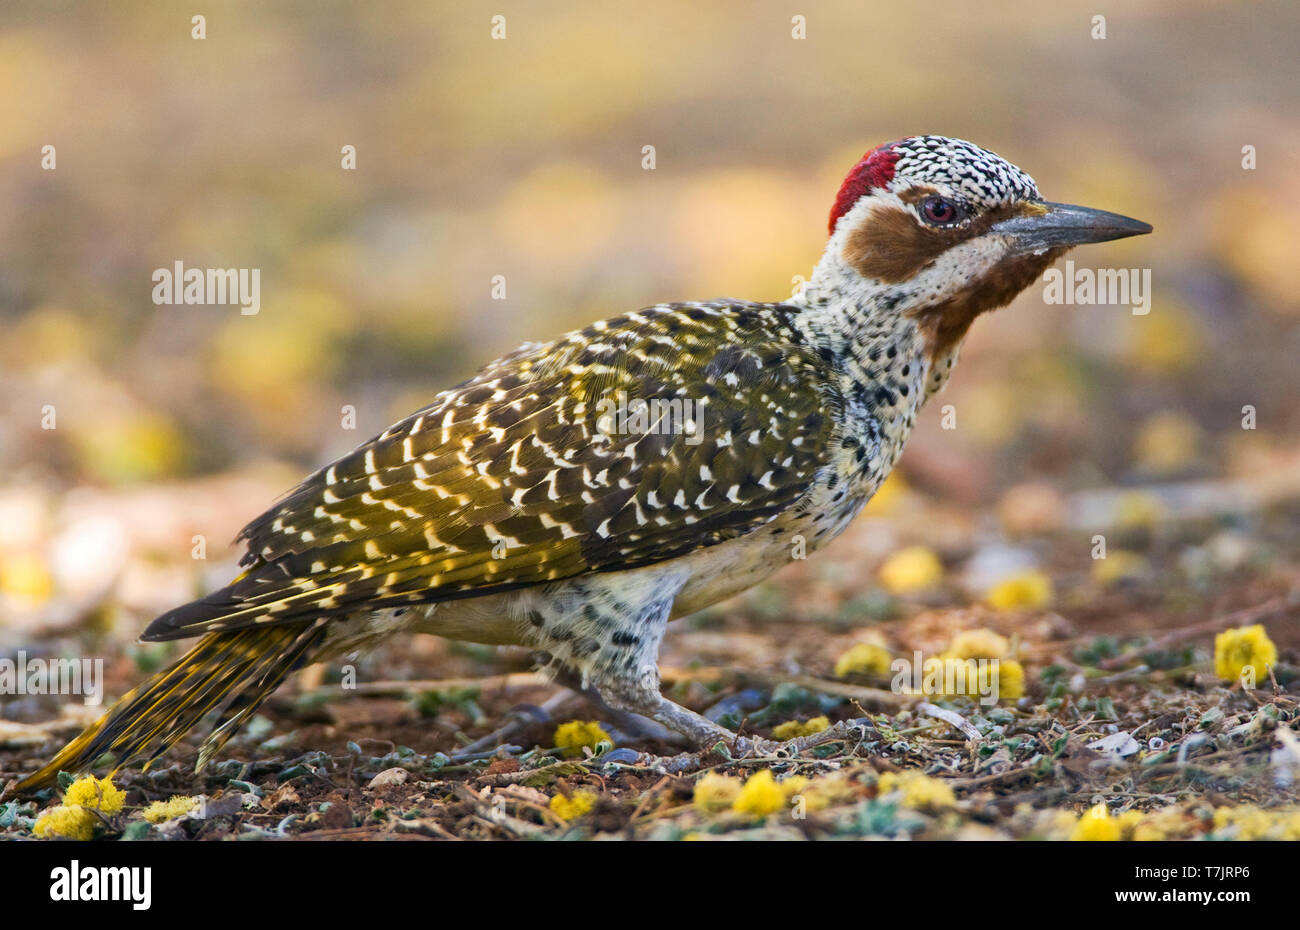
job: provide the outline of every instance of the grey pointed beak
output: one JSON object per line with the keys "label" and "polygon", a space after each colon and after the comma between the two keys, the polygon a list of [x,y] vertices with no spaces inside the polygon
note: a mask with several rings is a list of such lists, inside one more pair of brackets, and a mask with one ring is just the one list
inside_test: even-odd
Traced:
{"label": "grey pointed beak", "polygon": [[995,224],[991,230],[1006,237],[1016,253],[1029,253],[1055,248],[1067,248],[1081,244],[1096,243],[1150,233],[1153,229],[1149,224],[1118,214],[1081,206],[1047,202],[1034,204],[1043,211],[1015,217]]}

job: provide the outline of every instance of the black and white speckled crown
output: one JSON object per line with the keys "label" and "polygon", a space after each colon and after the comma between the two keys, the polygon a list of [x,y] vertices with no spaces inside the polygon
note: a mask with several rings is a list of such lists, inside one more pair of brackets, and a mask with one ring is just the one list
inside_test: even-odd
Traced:
{"label": "black and white speckled crown", "polygon": [[1025,199],[1041,199],[1034,180],[1019,168],[993,153],[966,141],[942,136],[928,135],[911,137],[893,144],[891,152],[898,157],[894,167],[894,184],[901,180],[941,185],[954,192],[988,207]]}

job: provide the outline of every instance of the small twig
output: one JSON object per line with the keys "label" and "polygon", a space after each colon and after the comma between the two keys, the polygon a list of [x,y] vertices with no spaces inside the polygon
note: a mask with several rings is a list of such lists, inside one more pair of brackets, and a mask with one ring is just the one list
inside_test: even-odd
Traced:
{"label": "small twig", "polygon": [[810,690],[841,697],[882,710],[896,710],[906,705],[912,698],[908,695],[895,693],[887,690],[831,681],[807,675],[790,676],[772,675],[755,676],[770,682],[786,682]]}
{"label": "small twig", "polygon": [[[408,833],[434,837],[451,840],[461,841],[462,837],[457,836],[430,818],[421,818],[412,821],[400,820],[394,824],[393,829],[395,833]],[[313,839],[321,838],[322,833],[318,832],[312,835]]]}
{"label": "small twig", "polygon": [[1011,768],[1001,772],[967,778],[954,778],[949,781],[955,788],[966,789],[975,788],[1006,781],[1011,781],[1021,777],[1033,777],[1033,766],[1026,765],[1021,767]]}
{"label": "small twig", "polygon": [[653,786],[649,790],[644,792],[629,820],[629,824],[637,819],[647,805],[651,797],[670,781],[670,776],[665,775]]}

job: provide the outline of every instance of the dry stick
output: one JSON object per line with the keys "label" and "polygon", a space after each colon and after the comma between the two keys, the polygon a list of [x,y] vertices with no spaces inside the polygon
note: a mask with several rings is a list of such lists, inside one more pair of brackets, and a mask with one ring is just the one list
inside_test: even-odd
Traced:
{"label": "dry stick", "polygon": [[666,775],[647,791],[643,793],[641,798],[629,819],[629,826],[635,822],[649,802],[650,798],[671,780],[670,776]]}
{"label": "dry stick", "polygon": [[827,680],[810,675],[789,675],[772,672],[739,670],[727,667],[707,667],[688,669],[665,667],[661,671],[661,677],[665,682],[694,681],[709,683],[726,678],[742,678],[766,684],[788,683],[811,690],[855,700],[879,710],[894,710],[906,706],[916,696],[896,693],[889,690]]}
{"label": "dry stick", "polygon": [[493,810],[491,803],[477,792],[463,783],[454,783],[452,787],[453,793],[458,797],[471,803],[475,809],[474,818],[488,827],[498,829],[516,836],[533,837],[541,833],[543,828],[511,816],[502,811]]}
{"label": "dry stick", "polygon": [[1097,667],[1108,670],[1122,668],[1127,662],[1144,653],[1167,648],[1212,632],[1217,632],[1230,627],[1252,623],[1293,606],[1285,596],[1280,596],[1262,604],[1240,610],[1225,616],[1175,630],[1139,648],[1101,661]]}
{"label": "dry stick", "polygon": [[[411,821],[401,820],[394,824],[393,831],[399,834],[407,833],[428,836],[432,835],[439,838],[457,841],[463,841],[462,837],[457,836],[444,828],[431,818],[424,818]],[[323,834],[319,831],[312,836],[319,839]]]}
{"label": "dry stick", "polygon": [[524,797],[510,790],[519,786],[504,786],[501,791],[494,791],[493,796],[501,796],[516,804],[538,812],[543,820],[562,828],[568,826],[568,822],[550,809],[534,800]]}
{"label": "dry stick", "polygon": [[869,705],[874,705],[874,709],[896,710],[906,705],[915,699],[915,695],[899,694],[886,690],[830,681],[807,675],[785,676],[760,673],[753,676],[769,683],[787,682],[807,689],[845,698]]}

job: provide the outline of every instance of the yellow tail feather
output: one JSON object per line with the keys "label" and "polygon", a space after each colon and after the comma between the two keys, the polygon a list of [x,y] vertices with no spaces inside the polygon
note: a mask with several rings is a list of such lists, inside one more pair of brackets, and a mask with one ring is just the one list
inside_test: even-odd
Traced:
{"label": "yellow tail feather", "polygon": [[122,697],[108,712],[74,739],[38,771],[14,784],[5,794],[28,792],[51,784],[61,770],[80,774],[106,753],[114,754],[114,771],[142,757],[146,767],[199,722],[209,711],[221,706],[221,717],[201,748],[196,771],[201,771],[212,757],[290,672],[309,661],[323,638],[325,619],[205,635],[189,652]]}

